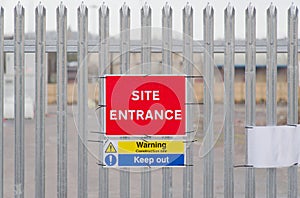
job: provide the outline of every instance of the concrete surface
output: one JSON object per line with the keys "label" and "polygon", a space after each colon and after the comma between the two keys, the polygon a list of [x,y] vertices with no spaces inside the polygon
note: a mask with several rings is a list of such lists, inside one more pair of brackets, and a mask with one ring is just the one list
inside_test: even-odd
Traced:
{"label": "concrete surface", "polygon": [[[57,155],[56,146],[56,106],[53,105],[48,108],[48,114],[46,118],[46,197],[51,198],[56,197],[56,159]],[[4,159],[5,160],[4,167],[4,198],[13,197],[14,193],[14,120],[4,120],[4,150],[5,154]],[[69,106],[68,111],[68,197],[77,197],[77,133],[74,120],[72,106]],[[25,198],[34,197],[34,173],[35,169],[34,164],[35,141],[34,120],[25,120]],[[245,158],[244,114],[244,105],[238,104],[235,110],[235,164],[244,164]],[[88,143],[88,147],[90,151],[88,165],[89,176],[88,180],[89,198],[95,198],[98,196],[98,168],[97,161],[92,154],[97,154],[99,147],[98,143]],[[202,130],[195,137],[200,141],[194,142],[194,198],[202,197],[203,188],[202,159],[199,155],[199,149],[201,148]],[[215,197],[223,197],[223,164],[224,160],[223,153],[223,139],[221,135],[215,146],[215,182],[214,180]],[[183,168],[173,168],[173,198],[182,198]],[[245,189],[244,185],[245,181],[245,168],[235,168],[235,197],[239,198],[244,196]],[[109,193],[111,198],[119,197],[119,170],[115,169],[110,169],[109,176]],[[256,192],[258,198],[265,197],[266,185],[266,169],[257,169],[256,174]],[[277,176],[278,185],[277,189],[278,193],[278,197],[287,197],[287,168],[278,169]],[[154,169],[152,172],[152,197],[161,197],[162,185],[162,180],[161,169]],[[140,197],[140,178],[139,169],[131,169],[131,197],[137,198]],[[264,125],[265,119],[265,105],[258,105],[257,112],[257,125]],[[92,108],[89,112],[89,130],[97,130],[97,123],[94,110]],[[282,124],[286,122],[286,106],[281,104],[278,108],[278,122]],[[222,127],[222,118],[216,114],[217,118],[215,124]],[[223,105],[217,105],[216,112],[222,111]],[[94,135],[89,135],[89,140],[97,137]],[[199,126],[201,129],[201,120]]]}

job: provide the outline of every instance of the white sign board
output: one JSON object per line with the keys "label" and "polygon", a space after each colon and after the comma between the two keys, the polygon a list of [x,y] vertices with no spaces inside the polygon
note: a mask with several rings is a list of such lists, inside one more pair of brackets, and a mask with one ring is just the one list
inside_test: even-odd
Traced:
{"label": "white sign board", "polygon": [[264,168],[287,167],[291,166],[295,164],[300,164],[300,128],[299,124],[294,126],[262,126],[252,127],[247,129],[248,137],[248,164],[257,168]]}

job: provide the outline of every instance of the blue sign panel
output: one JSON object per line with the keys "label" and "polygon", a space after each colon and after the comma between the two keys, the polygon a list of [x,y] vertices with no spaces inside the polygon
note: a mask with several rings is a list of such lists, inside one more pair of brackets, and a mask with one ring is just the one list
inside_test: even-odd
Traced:
{"label": "blue sign panel", "polygon": [[184,166],[184,154],[119,154],[118,157],[118,166]]}
{"label": "blue sign panel", "polygon": [[110,154],[105,157],[105,162],[107,166],[114,166],[116,164],[117,160],[116,156],[112,154]]}

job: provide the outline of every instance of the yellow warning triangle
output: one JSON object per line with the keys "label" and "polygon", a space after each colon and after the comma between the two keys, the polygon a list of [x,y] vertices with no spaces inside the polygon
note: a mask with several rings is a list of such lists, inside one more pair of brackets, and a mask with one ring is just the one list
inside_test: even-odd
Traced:
{"label": "yellow warning triangle", "polygon": [[111,141],[105,151],[105,153],[116,153],[117,152],[113,144],[112,143]]}

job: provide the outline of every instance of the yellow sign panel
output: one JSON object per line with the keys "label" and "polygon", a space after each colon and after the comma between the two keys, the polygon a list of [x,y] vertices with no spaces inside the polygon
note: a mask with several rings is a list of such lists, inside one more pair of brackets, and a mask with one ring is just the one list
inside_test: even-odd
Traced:
{"label": "yellow sign panel", "polygon": [[140,153],[140,154],[145,153],[151,153],[155,154],[155,153],[159,154],[180,153],[184,153],[184,143],[181,141],[163,141],[159,140],[161,141],[118,141],[118,152],[119,154]]}
{"label": "yellow sign panel", "polygon": [[113,142],[110,142],[105,151],[105,153],[116,153],[117,152],[113,144],[111,143]]}

